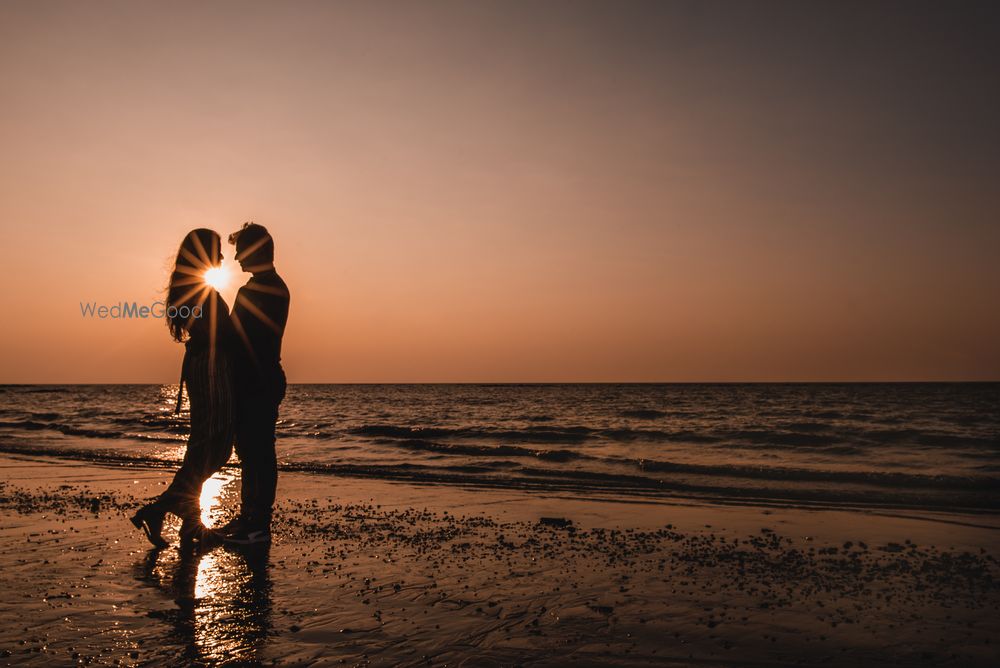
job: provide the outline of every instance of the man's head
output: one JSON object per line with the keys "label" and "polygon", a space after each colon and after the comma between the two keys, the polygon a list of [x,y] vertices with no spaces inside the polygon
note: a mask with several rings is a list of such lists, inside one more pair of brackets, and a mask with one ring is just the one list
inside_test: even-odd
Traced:
{"label": "man's head", "polygon": [[274,247],[272,238],[265,227],[251,222],[246,222],[241,229],[229,235],[229,243],[236,246],[236,259],[239,263],[243,271],[253,273],[273,268],[273,261]]}

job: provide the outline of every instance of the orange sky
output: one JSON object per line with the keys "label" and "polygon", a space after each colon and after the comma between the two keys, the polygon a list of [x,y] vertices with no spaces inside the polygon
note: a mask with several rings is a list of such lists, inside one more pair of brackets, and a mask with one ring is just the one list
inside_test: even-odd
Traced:
{"label": "orange sky", "polygon": [[1000,379],[1000,212],[996,21],[923,8],[901,15],[860,4],[839,7],[687,4],[545,3],[303,3],[19,3],[0,4],[0,227],[4,249],[0,382],[173,382],[183,353],[161,322],[84,319],[79,301],[151,303],[162,293],[172,255],[188,229],[205,226],[226,234],[251,217],[275,235],[277,264],[293,294],[283,359],[291,382],[848,380]]}

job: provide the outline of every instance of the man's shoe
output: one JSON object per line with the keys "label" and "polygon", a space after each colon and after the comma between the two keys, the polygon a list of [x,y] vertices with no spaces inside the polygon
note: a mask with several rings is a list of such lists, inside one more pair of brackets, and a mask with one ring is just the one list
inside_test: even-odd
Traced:
{"label": "man's shoe", "polygon": [[244,530],[249,522],[243,514],[237,514],[224,525],[213,530],[224,537],[232,534],[236,534]]}
{"label": "man's shoe", "polygon": [[237,531],[224,536],[224,541],[229,544],[246,545],[257,544],[270,542],[271,538],[269,528],[265,526],[261,527],[246,526]]}

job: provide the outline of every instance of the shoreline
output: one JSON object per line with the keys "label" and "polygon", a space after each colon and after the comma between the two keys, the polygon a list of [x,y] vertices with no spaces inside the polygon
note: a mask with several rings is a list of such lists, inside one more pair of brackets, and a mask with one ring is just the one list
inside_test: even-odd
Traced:
{"label": "shoreline", "polygon": [[[404,468],[369,465],[303,463],[292,461],[278,463],[282,472],[309,475],[327,475],[335,478],[429,486],[484,490],[515,490],[527,494],[565,494],[577,498],[614,501],[627,500],[637,503],[681,503],[692,501],[721,505],[741,505],[757,507],[796,508],[807,510],[840,510],[896,512],[993,516],[1000,515],[1000,500],[994,492],[992,484],[976,486],[964,491],[910,488],[881,488],[877,485],[845,494],[798,487],[776,487],[762,488],[690,484],[671,480],[637,477],[634,484],[615,476],[584,475],[578,479],[570,475],[561,481],[547,476],[511,478],[468,475],[415,465]],[[23,445],[0,442],[0,457],[33,457],[45,460],[54,459],[103,466],[171,470],[178,462],[153,456],[125,453],[116,449],[104,449]],[[948,493],[962,495],[949,503],[941,497]],[[225,468],[229,471],[238,471],[238,466],[233,459]],[[675,475],[665,470],[664,478]]]}

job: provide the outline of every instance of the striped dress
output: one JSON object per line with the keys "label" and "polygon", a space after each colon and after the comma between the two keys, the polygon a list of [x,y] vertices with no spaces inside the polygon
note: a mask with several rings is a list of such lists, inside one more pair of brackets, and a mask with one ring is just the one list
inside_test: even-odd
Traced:
{"label": "striped dress", "polygon": [[[172,482],[159,499],[172,511],[185,518],[196,519],[200,514],[200,496],[203,483],[221,468],[229,459],[233,449],[234,437],[235,403],[233,383],[233,365],[225,337],[219,336],[218,345],[210,346],[198,339],[188,340],[182,368],[181,381],[187,388],[190,406],[191,431],[183,461]],[[222,311],[226,321],[229,312]]]}

